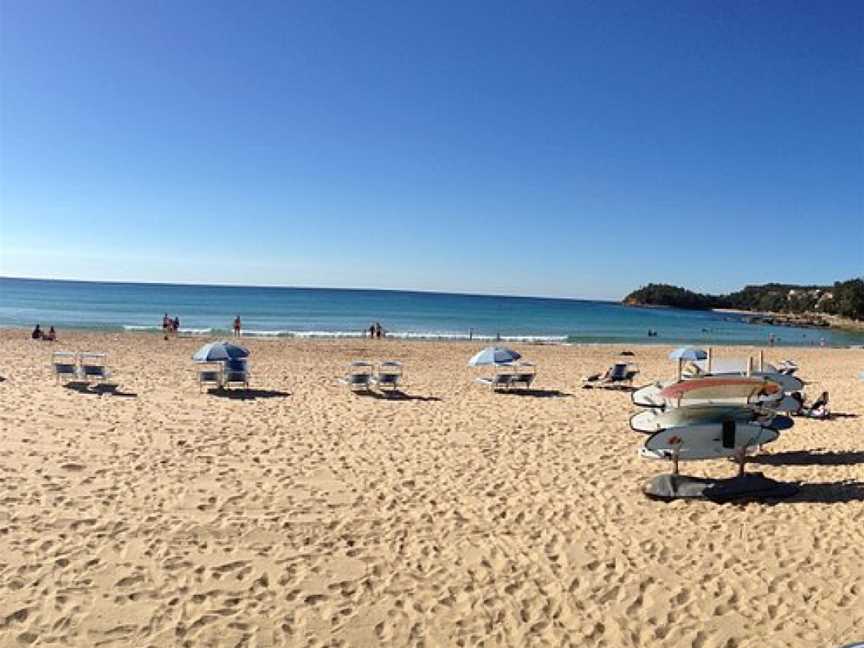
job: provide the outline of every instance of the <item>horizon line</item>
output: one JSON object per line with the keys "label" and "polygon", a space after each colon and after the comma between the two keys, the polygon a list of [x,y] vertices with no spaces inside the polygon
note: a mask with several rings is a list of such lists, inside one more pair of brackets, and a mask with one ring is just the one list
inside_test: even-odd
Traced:
{"label": "horizon line", "polygon": [[479,297],[525,299],[537,299],[567,301],[596,302],[614,304],[622,304],[622,299],[591,299],[587,298],[533,295],[521,295],[498,293],[481,293],[389,288],[302,286],[279,284],[262,285],[258,284],[228,283],[216,283],[145,281],[94,280],[90,279],[60,278],[52,278],[24,276],[0,275],[0,280],[6,279],[26,281],[35,281],[98,284],[155,286],[177,286],[200,287],[233,288],[265,288],[303,290],[337,290],[359,292],[396,292],[422,294]]}

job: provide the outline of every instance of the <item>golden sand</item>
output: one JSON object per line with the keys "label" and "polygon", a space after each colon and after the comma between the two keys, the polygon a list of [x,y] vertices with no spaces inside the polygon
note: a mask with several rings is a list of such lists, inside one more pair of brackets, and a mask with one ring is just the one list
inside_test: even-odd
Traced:
{"label": "golden sand", "polygon": [[[797,359],[812,396],[829,389],[834,412],[853,415],[828,421],[801,420],[748,466],[778,480],[803,482],[799,496],[774,504],[718,505],[705,502],[654,503],[641,494],[642,483],[668,467],[636,456],[643,437],[627,429],[633,408],[627,393],[581,389],[580,377],[603,369],[623,346],[515,346],[540,366],[535,395],[496,394],[472,381],[479,372],[465,363],[481,344],[386,341],[244,340],[251,351],[252,391],[247,398],[199,394],[190,357],[203,340],[128,334],[65,333],[55,345],[29,340],[22,330],[0,332],[0,502],[0,646],[580,646],[829,647],[864,639],[864,422],[864,350],[770,349],[768,360]],[[107,351],[119,394],[98,396],[55,384],[49,366],[51,350]],[[336,381],[350,360],[400,360],[405,364],[406,400],[357,396]],[[673,374],[667,347],[631,346],[645,382]],[[718,477],[735,474],[732,462],[682,463],[683,473]],[[753,349],[716,349],[717,357],[745,355]]]}

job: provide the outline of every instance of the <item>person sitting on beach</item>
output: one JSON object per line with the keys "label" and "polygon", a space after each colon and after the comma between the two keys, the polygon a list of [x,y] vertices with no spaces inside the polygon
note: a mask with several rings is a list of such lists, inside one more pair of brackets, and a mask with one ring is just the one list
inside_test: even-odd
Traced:
{"label": "person sitting on beach", "polygon": [[37,323],[31,335],[32,340],[33,339],[40,339],[43,337],[43,333],[41,329],[39,324]]}
{"label": "person sitting on beach", "polygon": [[54,341],[56,340],[56,336],[55,327],[51,326],[48,333],[43,335],[43,340],[48,341]]}
{"label": "person sitting on beach", "polygon": [[238,313],[234,320],[233,327],[233,335],[236,337],[240,337],[241,333],[241,319]]}
{"label": "person sitting on beach", "polygon": [[807,415],[813,418],[826,419],[830,417],[830,412],[828,408],[829,396],[828,392],[824,391],[820,396],[810,407]]}

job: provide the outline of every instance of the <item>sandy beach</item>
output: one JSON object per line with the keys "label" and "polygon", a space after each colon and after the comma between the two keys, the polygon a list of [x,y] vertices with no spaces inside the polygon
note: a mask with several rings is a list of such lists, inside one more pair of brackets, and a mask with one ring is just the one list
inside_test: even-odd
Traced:
{"label": "sandy beach", "polygon": [[[496,394],[472,381],[483,372],[465,365],[481,344],[359,340],[243,340],[251,351],[252,391],[222,395],[200,394],[190,356],[206,339],[162,339],[159,335],[62,332],[58,343],[31,341],[26,330],[0,330],[0,421],[0,646],[575,646],[830,647],[864,639],[864,417],[864,350],[777,348],[766,350],[766,360],[797,359],[811,397],[828,389],[833,412],[846,415],[827,421],[800,420],[747,466],[775,479],[802,482],[800,494],[784,502],[719,505],[703,502],[657,503],[641,495],[642,483],[668,467],[636,455],[644,437],[629,430],[630,397],[623,392],[581,389],[581,376],[602,370],[625,347],[642,369],[639,384],[673,375],[668,346],[588,346],[512,345],[540,367],[534,395]],[[55,384],[49,363],[54,350],[107,351],[118,393],[100,396]],[[354,395],[337,382],[349,360],[399,360],[405,364],[406,399]],[[734,464],[716,461],[681,464],[688,475],[732,476]],[[742,357],[754,348],[715,348],[716,357]]]}

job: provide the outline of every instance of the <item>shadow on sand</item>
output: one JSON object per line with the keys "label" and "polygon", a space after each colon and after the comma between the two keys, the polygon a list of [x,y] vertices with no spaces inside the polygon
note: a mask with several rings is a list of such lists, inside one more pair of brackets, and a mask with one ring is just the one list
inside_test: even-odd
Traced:
{"label": "shadow on sand", "polygon": [[525,397],[546,398],[560,398],[571,397],[574,395],[557,390],[525,389],[511,389],[498,391],[499,394],[508,394]]}
{"label": "shadow on sand", "polygon": [[864,501],[864,482],[852,481],[840,481],[842,482],[818,483],[800,483],[800,492],[779,503],[843,503]]}
{"label": "shadow on sand", "polygon": [[630,385],[593,385],[589,383],[583,385],[581,389],[592,389],[612,391],[619,391],[629,393],[634,392],[641,388]]}
{"label": "shadow on sand", "polygon": [[224,398],[238,400],[254,400],[258,399],[283,398],[291,396],[290,392],[285,392],[277,390],[251,389],[226,389],[212,388],[207,391],[208,395]]}
{"label": "shadow on sand", "polygon": [[433,402],[439,402],[443,400],[439,397],[429,396],[410,395],[400,390],[396,390],[383,392],[369,390],[367,391],[354,391],[353,393],[358,396],[363,396],[375,399],[397,401],[410,401]]}
{"label": "shadow on sand", "polygon": [[83,382],[69,382],[64,385],[64,388],[84,394],[95,395],[99,396],[108,395],[119,397],[136,398],[138,393],[126,392],[120,391],[117,384],[102,383],[93,385]]}
{"label": "shadow on sand", "polygon": [[748,459],[747,463],[770,465],[825,466],[840,466],[864,464],[864,451],[839,451],[819,452],[798,450],[800,451],[791,451],[762,454]]}

